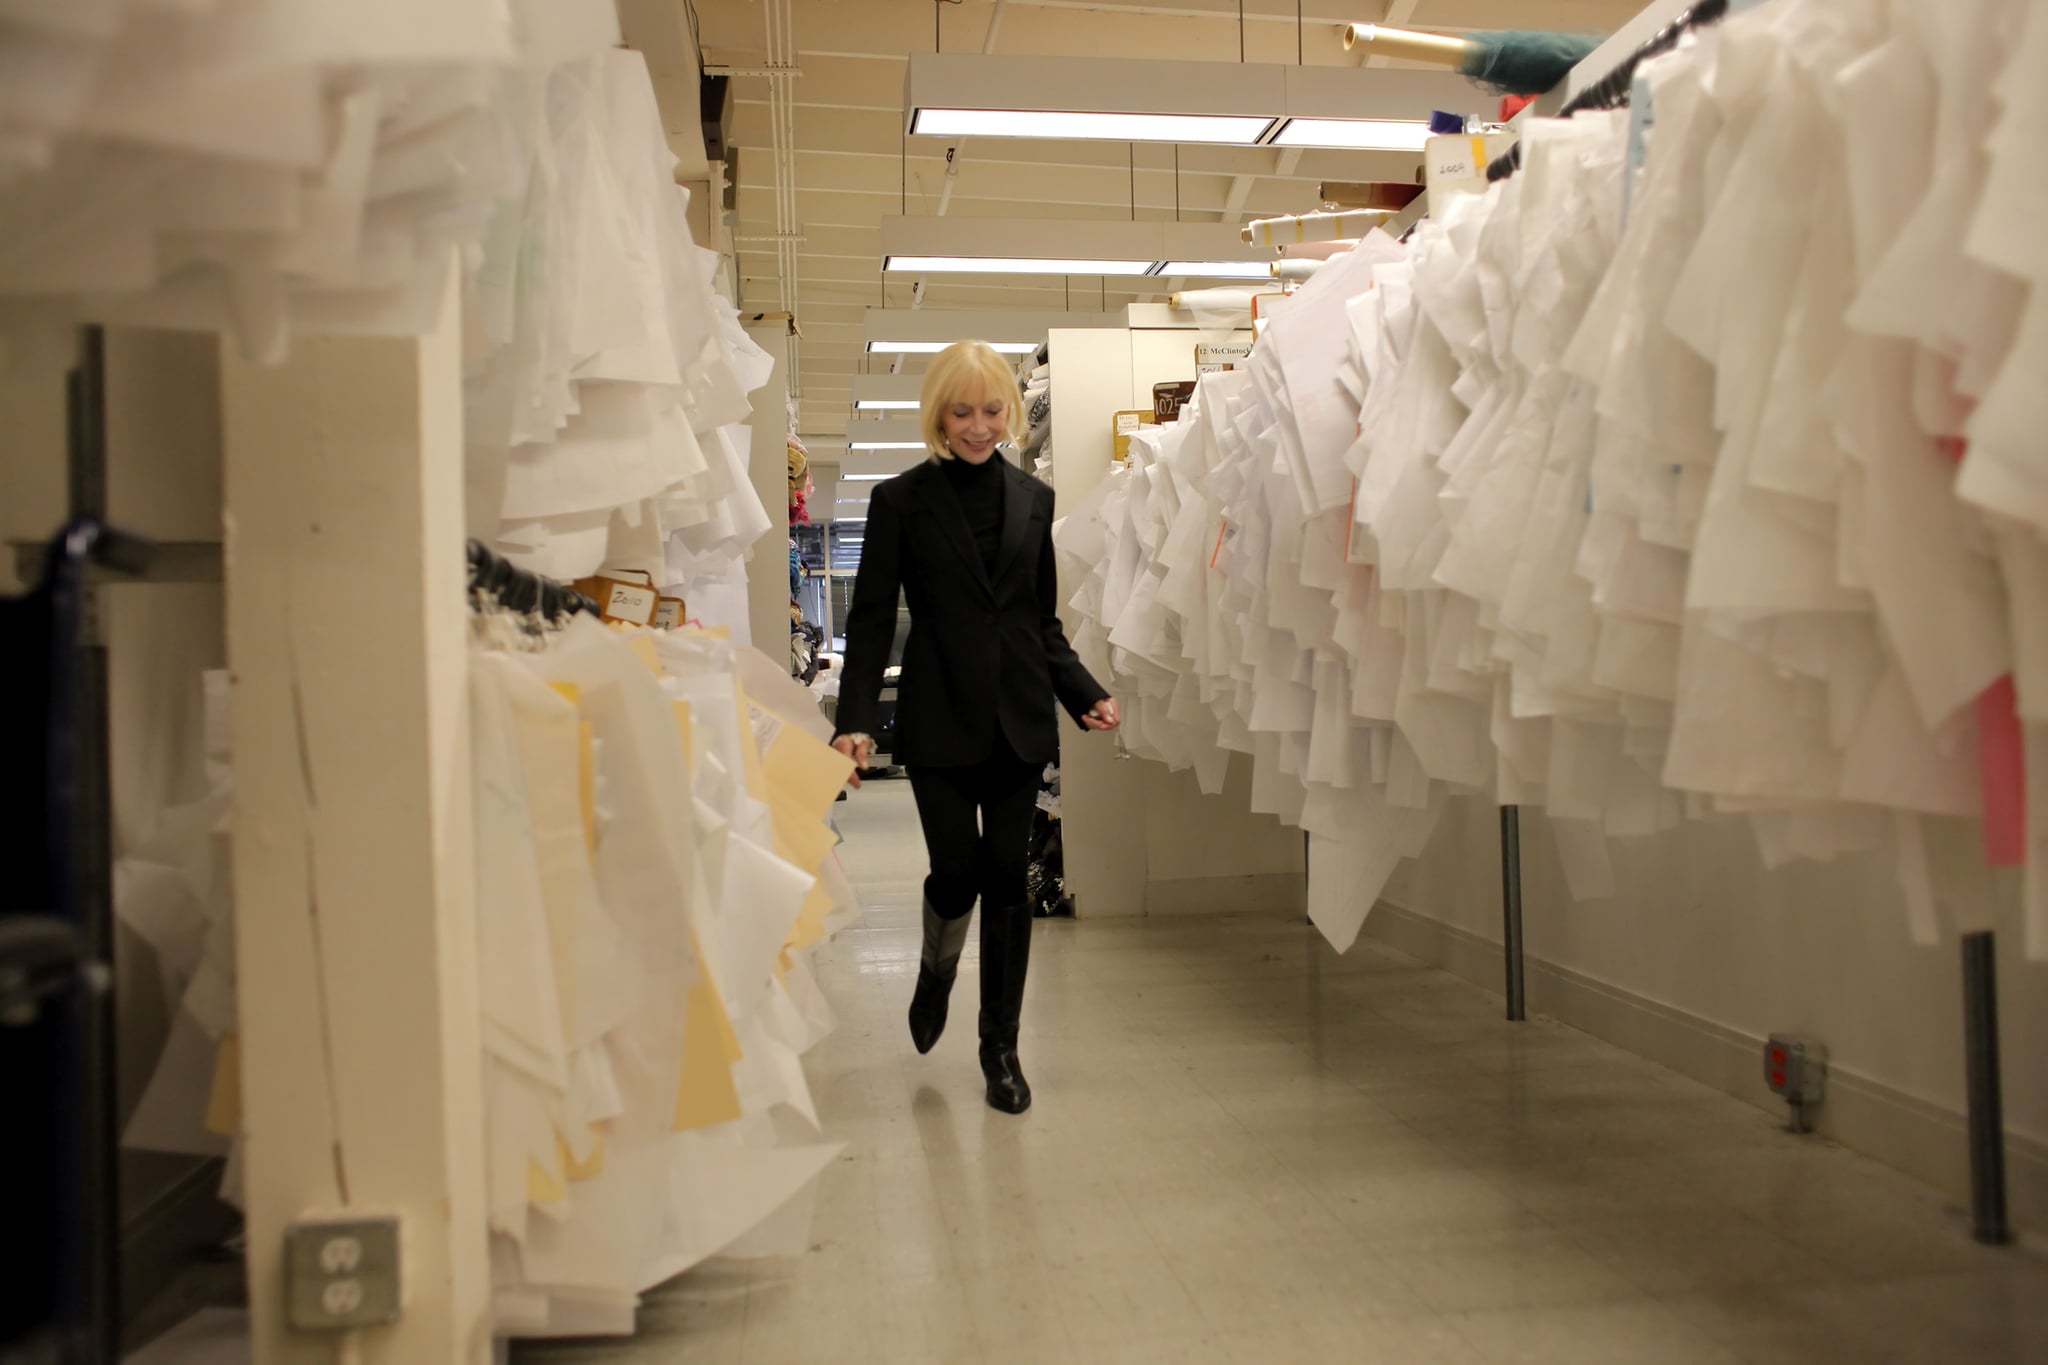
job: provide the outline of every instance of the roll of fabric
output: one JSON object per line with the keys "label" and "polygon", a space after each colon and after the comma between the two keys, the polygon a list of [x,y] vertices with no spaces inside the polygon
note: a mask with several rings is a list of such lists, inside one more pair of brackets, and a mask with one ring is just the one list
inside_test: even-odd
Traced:
{"label": "roll of fabric", "polygon": [[1357,239],[1337,239],[1324,241],[1297,243],[1283,243],[1277,246],[1278,254],[1285,259],[1322,261],[1347,252],[1357,245]]}
{"label": "roll of fabric", "polygon": [[1386,220],[1387,213],[1376,210],[1357,210],[1335,213],[1324,213],[1256,220],[1246,226],[1242,233],[1246,241],[1259,246],[1277,246],[1283,243],[1299,243],[1360,238]]}
{"label": "roll of fabric", "polygon": [[1402,29],[1367,23],[1346,24],[1343,39],[1347,52],[1360,43],[1371,46],[1377,55],[1456,69],[1503,95],[1540,95],[1563,82],[1574,66],[1591,54],[1602,41],[1601,35],[1512,30],[1484,33],[1468,38]]}
{"label": "roll of fabric", "polygon": [[1289,259],[1275,262],[1273,268],[1275,278],[1285,282],[1302,282],[1308,280],[1325,265],[1325,261],[1310,259]]}
{"label": "roll of fabric", "polygon": [[1192,312],[1200,325],[1206,328],[1221,327],[1235,328],[1249,325],[1252,315],[1252,298],[1257,294],[1277,292],[1272,286],[1247,288],[1219,288],[1184,290],[1170,295],[1170,303],[1175,308]]}

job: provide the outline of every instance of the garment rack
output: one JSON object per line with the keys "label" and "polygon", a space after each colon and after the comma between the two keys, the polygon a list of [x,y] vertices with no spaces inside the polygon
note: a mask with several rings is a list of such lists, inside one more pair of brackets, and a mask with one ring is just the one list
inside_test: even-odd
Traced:
{"label": "garment rack", "polygon": [[78,359],[67,379],[67,522],[54,539],[41,546],[33,572],[24,546],[23,578],[37,577],[50,614],[40,733],[47,732],[40,791],[23,814],[33,822],[21,842],[35,845],[25,904],[11,905],[0,923],[0,1028],[10,1032],[7,1059],[48,1110],[12,1133],[7,1148],[32,1164],[26,1178],[43,1182],[49,1197],[22,1218],[17,1235],[49,1238],[33,1251],[47,1258],[6,1313],[10,1340],[0,1342],[6,1359],[47,1359],[69,1365],[114,1365],[123,1315],[118,1155],[112,834],[108,658],[104,622],[89,585],[96,576],[145,577],[153,547],[141,538],[107,527],[106,346],[101,328],[81,328]]}
{"label": "garment rack", "polygon": [[[1963,935],[1961,943],[1967,1101],[1966,1107],[1973,1235],[1981,1244],[2003,1246],[2013,1242],[2007,1204],[1994,933],[1984,930]],[[1629,105],[1636,71],[1644,61],[1674,49],[1686,33],[1723,20],[1731,11],[1731,0],[1702,0],[1661,29],[1596,82],[1580,90],[1557,111],[1560,118],[1586,110],[1615,108]],[[1518,809],[1501,807],[1502,853],[1509,1020],[1522,1019],[1523,993]],[[1489,183],[1515,175],[1522,162],[1522,143],[1517,144],[1487,166]]]}
{"label": "garment rack", "polygon": [[[1602,77],[1582,89],[1559,109],[1556,116],[1564,119],[1582,111],[1623,107],[1629,105],[1635,72],[1642,62],[1672,50],[1687,32],[1719,22],[1728,15],[1730,0],[1703,0],[1665,26]],[[1487,165],[1488,182],[1503,180],[1518,172],[1522,163],[1522,145],[1520,141]]]}
{"label": "garment rack", "polygon": [[598,603],[574,588],[533,571],[521,568],[474,538],[467,544],[468,588],[473,599],[483,595],[512,611],[534,614],[552,622],[576,614],[601,615]]}

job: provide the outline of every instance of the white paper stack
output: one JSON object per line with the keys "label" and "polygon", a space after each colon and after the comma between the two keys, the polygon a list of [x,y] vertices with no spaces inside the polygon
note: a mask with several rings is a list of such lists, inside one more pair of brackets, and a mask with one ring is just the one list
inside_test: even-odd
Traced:
{"label": "white paper stack", "polygon": [[[834,750],[812,696],[763,654],[699,631],[618,633],[583,617],[536,652],[516,629],[481,617],[471,673],[476,918],[485,1108],[484,1150],[496,1331],[506,1337],[631,1333],[641,1293],[712,1256],[798,1255],[807,1244],[813,1183],[844,1146],[824,1137],[801,1060],[835,1025],[810,965],[815,949],[860,914],[838,860],[828,815],[852,765]],[[232,785],[225,744],[225,674],[209,677],[209,794],[164,816],[151,842],[118,865],[118,913],[154,948],[177,1011],[168,1043],[124,1138],[131,1147],[231,1158],[223,1197],[240,1201],[233,899],[225,868]]]}
{"label": "white paper stack", "polygon": [[619,34],[607,0],[372,0],[337,7],[319,0],[62,0],[11,0],[0,50],[0,314],[10,326],[94,321],[233,332],[252,356],[280,355],[292,330],[399,336],[426,329],[458,246],[476,243],[496,201],[522,193],[512,125],[518,76],[605,49]]}
{"label": "white paper stack", "polygon": [[1310,831],[1312,913],[1344,948],[1400,858],[1418,853],[1448,792],[1546,807],[1576,894],[1612,894],[1606,838],[1653,834],[1684,818],[1745,818],[1769,864],[1876,849],[1894,856],[1919,937],[1990,912],[1985,863],[2026,865],[2030,957],[2048,956],[2048,485],[2038,189],[2018,132],[2042,111],[2026,75],[2048,37],[2043,5],[1993,0],[1932,12],[1786,0],[1733,16],[1642,68],[1656,111],[1646,159],[1634,161],[1626,111],[1534,123],[1518,177],[1447,204],[1403,246],[1377,234],[1330,263],[1267,328],[1246,371],[1205,377],[1178,425],[1134,440],[1132,459],[1059,528],[1087,662],[1115,675],[1134,749],[1194,770],[1216,791],[1228,749],[1254,757],[1253,803]]}
{"label": "white paper stack", "polygon": [[727,573],[768,528],[768,518],[747,474],[749,393],[766,382],[773,362],[745,334],[732,307],[711,290],[717,256],[694,245],[648,72],[639,53],[616,49],[550,70],[522,111],[523,197],[497,206],[470,297],[470,371],[467,412],[474,528],[522,566],[566,580],[601,567],[646,573],[665,585]]}
{"label": "white paper stack", "polygon": [[80,322],[220,331],[256,358],[281,358],[294,332],[405,337],[431,327],[452,269],[463,281],[471,530],[526,566],[566,580],[609,566],[648,573],[663,586],[727,580],[769,520],[746,475],[748,396],[771,368],[710,285],[716,258],[695,246],[643,58],[622,49],[612,0],[180,0],[84,0],[61,4],[14,0],[0,7],[0,331],[57,355],[71,352],[66,329]]}

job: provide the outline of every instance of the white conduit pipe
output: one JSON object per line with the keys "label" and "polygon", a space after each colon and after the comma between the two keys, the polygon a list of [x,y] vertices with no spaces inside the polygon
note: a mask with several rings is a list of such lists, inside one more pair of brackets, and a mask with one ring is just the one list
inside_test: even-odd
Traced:
{"label": "white conduit pipe", "polygon": [[1255,220],[1242,229],[1243,241],[1258,246],[1274,247],[1288,243],[1361,238],[1385,221],[1388,212],[1380,210],[1352,210],[1336,213],[1320,213]]}
{"label": "white conduit pipe", "polygon": [[[799,306],[799,261],[795,237],[797,233],[793,81],[796,58],[791,0],[767,0],[763,7],[766,42],[776,204],[777,262],[784,308],[794,320]],[[798,340],[793,334],[789,341],[790,392],[794,399],[802,394],[802,374],[798,353]]]}
{"label": "white conduit pipe", "polygon": [[[953,143],[948,159],[945,179],[935,216],[942,217],[947,213],[953,193],[957,185],[966,139],[962,138]],[[982,49],[983,55],[993,54],[1006,0],[994,0],[988,27],[985,32]],[[929,278],[921,275],[913,286],[910,308],[914,311],[922,308]],[[907,357],[899,352],[891,361],[890,374],[900,373]]]}

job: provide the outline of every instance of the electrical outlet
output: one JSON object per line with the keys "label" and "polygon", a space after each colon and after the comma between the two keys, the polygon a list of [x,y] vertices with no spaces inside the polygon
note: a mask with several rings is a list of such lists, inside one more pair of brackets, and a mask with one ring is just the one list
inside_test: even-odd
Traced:
{"label": "electrical outlet", "polygon": [[1819,1105],[1824,1097],[1826,1066],[1826,1048],[1818,1040],[1798,1035],[1774,1034],[1767,1039],[1763,1055],[1764,1078],[1771,1091],[1785,1099],[1792,1109],[1792,1126],[1795,1131],[1806,1132],[1809,1126],[1809,1110]]}
{"label": "electrical outlet", "polygon": [[293,1328],[305,1331],[341,1331],[396,1322],[401,1315],[401,1225],[397,1215],[348,1215],[302,1217],[289,1226],[286,1233],[288,1320]]}

